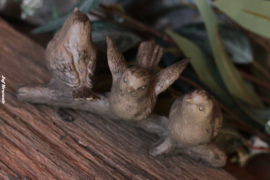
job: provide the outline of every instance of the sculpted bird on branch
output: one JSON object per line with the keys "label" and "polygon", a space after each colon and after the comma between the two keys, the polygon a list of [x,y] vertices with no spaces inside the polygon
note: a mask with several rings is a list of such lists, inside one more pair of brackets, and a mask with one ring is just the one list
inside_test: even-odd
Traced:
{"label": "sculpted bird on branch", "polygon": [[164,91],[177,79],[188,64],[190,60],[187,58],[168,67],[156,74],[152,73],[153,69],[157,66],[161,59],[163,54],[163,49],[155,43],[151,41],[146,41],[141,43],[138,51],[136,63],[135,67],[128,67],[125,58],[116,43],[109,37],[107,37],[107,56],[109,68],[112,74],[113,82],[110,93],[99,94],[92,91],[94,83],[97,58],[97,52],[96,47],[92,40],[91,33],[91,24],[86,14],[80,12],[76,7],[73,12],[66,20],[63,26],[55,35],[49,44],[46,50],[46,60],[48,68],[52,75],[52,79],[50,83],[44,85],[24,86],[19,88],[17,96],[19,100],[32,103],[46,104],[58,107],[70,108],[92,112],[113,121],[124,121],[128,122],[132,125],[158,135],[162,139],[148,152],[153,156],[173,154],[171,155],[182,154],[187,155],[193,159],[204,163],[209,166],[216,167],[222,167],[226,161],[226,155],[213,144],[209,142],[216,136],[220,129],[222,124],[222,114],[214,98],[205,91],[198,90],[184,96],[175,101],[174,105],[172,106],[169,118],[155,114],[153,112],[159,94]]}
{"label": "sculpted bird on branch", "polygon": [[109,97],[110,107],[113,113],[123,120],[132,121],[141,121],[147,118],[152,113],[155,106],[158,95],[165,90],[177,79],[188,64],[189,60],[188,58],[174,64],[155,75],[151,74],[152,69],[160,62],[163,54],[163,48],[150,41],[148,41],[141,43],[137,57],[136,66],[129,68],[127,66],[126,61],[119,48],[111,38],[107,37],[108,50],[107,48],[108,63],[113,77],[113,83]]}
{"label": "sculpted bird on branch", "polygon": [[71,91],[74,100],[96,100],[100,98],[96,94],[92,92],[94,77],[95,79],[95,73],[97,57],[97,50],[95,45],[92,40],[91,31],[91,25],[89,19],[85,13],[80,12],[78,8],[75,8],[73,12],[66,20],[62,27],[55,35],[48,45],[45,56],[48,68],[51,72],[56,83],[63,88]]}

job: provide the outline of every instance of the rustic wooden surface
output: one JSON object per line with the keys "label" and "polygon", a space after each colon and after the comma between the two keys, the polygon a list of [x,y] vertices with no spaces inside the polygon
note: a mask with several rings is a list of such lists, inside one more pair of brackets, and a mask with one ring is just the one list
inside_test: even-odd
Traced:
{"label": "rustic wooden surface", "polygon": [[90,179],[180,179],[224,179],[228,180],[234,178],[223,170],[210,168],[194,162],[188,158],[182,156],[162,158],[154,158],[148,155],[149,146],[158,138],[145,132],[126,125],[114,123],[96,115],[79,111],[69,110],[65,110],[76,120],[73,122],[63,122],[52,107],[41,105],[35,105],[19,102],[16,97],[16,90],[19,85],[26,84],[45,83],[49,81],[50,76],[44,62],[44,49],[38,45],[14,30],[7,23],[0,19],[0,76],[6,76],[5,103],[0,105],[0,179],[57,179],[62,179],[66,180],[73,179],[85,180]]}

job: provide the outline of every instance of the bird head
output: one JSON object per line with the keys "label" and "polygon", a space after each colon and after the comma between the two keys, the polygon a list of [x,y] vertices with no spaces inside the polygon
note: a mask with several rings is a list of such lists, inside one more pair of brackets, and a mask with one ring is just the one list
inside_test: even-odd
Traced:
{"label": "bird head", "polygon": [[125,70],[120,79],[120,89],[124,92],[132,96],[141,97],[147,93],[149,89],[150,75],[145,69],[136,67],[133,67],[126,70]]}
{"label": "bird head", "polygon": [[223,116],[217,102],[214,97],[207,92],[203,90],[194,90],[175,101],[174,105],[173,105],[171,110],[170,115],[169,129],[173,138],[179,142],[191,146],[195,146],[204,144],[210,142],[218,133],[222,126],[222,120]]}
{"label": "bird head", "polygon": [[66,33],[62,33],[66,39],[67,43],[70,47],[71,45],[71,49],[80,49],[89,46],[89,41],[92,41],[91,34],[91,30],[92,30],[90,21],[88,17],[85,13],[81,12],[80,12],[78,8],[75,8],[73,12],[66,20],[61,29],[61,30],[65,32]]}
{"label": "bird head", "polygon": [[205,119],[211,119],[210,116],[212,116],[213,108],[214,104],[213,103],[213,97],[207,92],[203,90],[196,90],[188,94],[184,97],[183,102],[185,105],[182,107],[186,107],[190,113],[194,116],[199,117],[197,118],[193,118],[198,120]]}

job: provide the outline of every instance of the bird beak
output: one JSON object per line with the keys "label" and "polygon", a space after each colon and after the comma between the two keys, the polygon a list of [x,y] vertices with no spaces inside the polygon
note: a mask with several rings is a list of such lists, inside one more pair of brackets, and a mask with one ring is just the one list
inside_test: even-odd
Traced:
{"label": "bird beak", "polygon": [[187,101],[185,102],[192,103],[193,99],[192,101],[192,98],[189,98],[185,100]]}
{"label": "bird beak", "polygon": [[128,93],[133,92],[135,91],[134,87],[128,87],[126,88],[127,92],[130,92]]}

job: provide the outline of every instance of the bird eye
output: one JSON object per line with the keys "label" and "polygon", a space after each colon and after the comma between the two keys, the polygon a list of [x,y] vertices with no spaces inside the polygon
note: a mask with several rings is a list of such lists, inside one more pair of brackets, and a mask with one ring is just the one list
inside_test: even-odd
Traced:
{"label": "bird eye", "polygon": [[124,81],[125,82],[127,82],[127,78],[125,76]]}
{"label": "bird eye", "polygon": [[204,107],[200,106],[199,105],[199,110],[202,111],[204,110]]}
{"label": "bird eye", "polygon": [[145,86],[141,87],[141,89],[143,90],[147,87]]}

